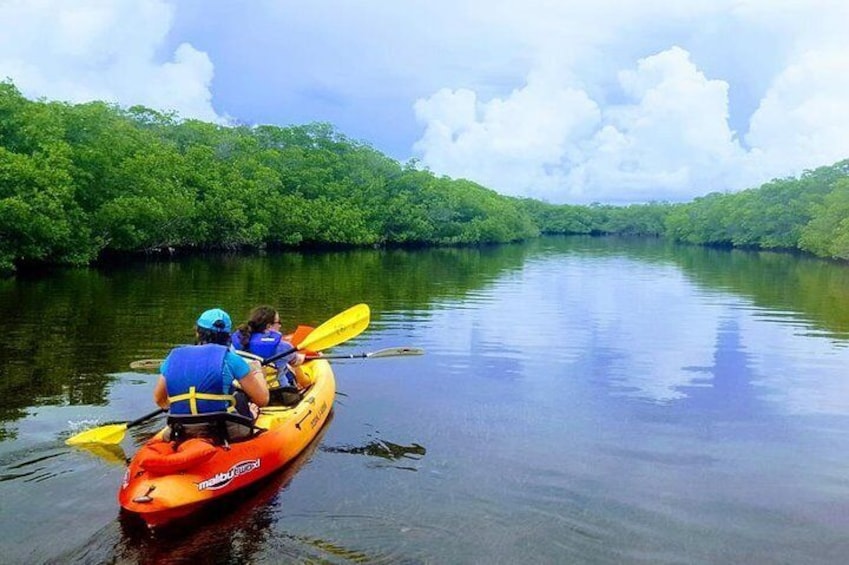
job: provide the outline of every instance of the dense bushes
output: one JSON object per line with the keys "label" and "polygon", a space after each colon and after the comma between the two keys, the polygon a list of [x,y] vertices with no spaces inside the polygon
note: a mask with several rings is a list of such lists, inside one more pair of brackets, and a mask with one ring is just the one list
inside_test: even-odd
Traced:
{"label": "dense bushes", "polygon": [[437,177],[412,165],[403,166],[366,145],[350,140],[325,123],[294,127],[227,127],[191,120],[179,121],[173,116],[137,106],[126,110],[99,102],[78,105],[26,100],[10,82],[0,83],[0,269],[31,262],[87,264],[106,251],[133,252],[169,248],[225,249],[312,244],[339,245],[408,244],[450,245],[516,241],[539,234],[529,214],[517,202],[468,181]]}
{"label": "dense bushes", "polygon": [[668,237],[687,243],[803,250],[824,257],[849,259],[849,160],[804,173],[799,179],[777,179],[758,188],[730,194],[713,193],[684,204],[653,203],[623,207],[558,205],[503,196],[467,180],[438,177],[412,162],[402,165],[363,143],[352,141],[326,123],[282,128],[273,126],[229,127],[189,120],[137,106],[126,109],[100,102],[77,104],[26,100],[10,82],[0,82],[0,272],[25,263],[87,264],[107,252],[140,252],[163,249],[235,249],[245,247],[317,245],[450,245],[510,242],[548,234],[612,234]]}
{"label": "dense bushes", "polygon": [[584,207],[567,205],[553,206],[530,200],[523,201],[523,205],[543,233],[582,234],[609,234],[651,236],[664,236],[679,242],[704,245],[805,251],[821,257],[849,260],[849,159],[833,165],[807,171],[798,178],[776,179],[757,188],[734,193],[712,193],[688,203],[673,204],[659,203],[621,207],[595,205]]}

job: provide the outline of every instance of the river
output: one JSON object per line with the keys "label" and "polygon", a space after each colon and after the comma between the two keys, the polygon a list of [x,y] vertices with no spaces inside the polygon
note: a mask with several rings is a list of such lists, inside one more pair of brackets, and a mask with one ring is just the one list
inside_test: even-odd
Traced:
{"label": "river", "polygon": [[[659,240],[551,237],[524,244],[470,249],[387,250],[202,256],[26,274],[0,282],[0,313],[7,324],[0,350],[0,560],[4,563],[283,563],[844,563],[849,545],[849,266],[787,254],[677,246]],[[425,348],[425,356],[336,361],[337,393],[333,416],[320,437],[296,463],[222,508],[173,531],[151,533],[119,514],[116,498],[125,459],[163,423],[160,418],[130,431],[118,451],[99,453],[64,446],[64,439],[87,426],[131,419],[151,411],[154,374],[129,370],[132,360],[163,357],[171,346],[191,341],[194,320],[203,309],[222,306],[239,322],[257,304],[277,305],[285,327],[317,324],[361,301],[371,306],[372,323],[362,335],[331,350],[335,353],[360,353],[399,345]]]}

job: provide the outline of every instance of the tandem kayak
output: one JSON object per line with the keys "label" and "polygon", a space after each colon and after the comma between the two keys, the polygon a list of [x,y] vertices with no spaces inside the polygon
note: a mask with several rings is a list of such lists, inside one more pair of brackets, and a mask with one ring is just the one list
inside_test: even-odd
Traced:
{"label": "tandem kayak", "polygon": [[328,361],[318,359],[302,364],[303,369],[312,383],[295,407],[271,406],[263,407],[254,425],[261,430],[251,438],[226,445],[216,445],[210,440],[198,438],[187,439],[177,446],[163,440],[161,432],[144,444],[130,461],[118,494],[118,500],[124,511],[138,516],[152,528],[193,513],[208,503],[255,483],[285,466],[308,446],[328,419],[335,396],[335,378]]}

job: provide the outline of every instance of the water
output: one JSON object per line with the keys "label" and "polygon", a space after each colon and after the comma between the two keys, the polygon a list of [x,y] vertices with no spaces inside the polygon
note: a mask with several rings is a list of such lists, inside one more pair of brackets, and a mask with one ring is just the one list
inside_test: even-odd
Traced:
{"label": "water", "polygon": [[[0,554],[4,563],[78,562],[105,563],[253,562],[408,563],[843,563],[849,545],[849,267],[787,255],[678,247],[651,240],[547,238],[529,244],[470,250],[379,251],[204,258],[39,274],[0,283],[0,311],[8,325],[0,348]],[[223,507],[218,507],[176,531],[151,534],[118,514],[116,496],[125,457],[162,424],[159,420],[129,432],[118,453],[93,453],[64,446],[63,439],[87,424],[128,420],[151,411],[152,375],[128,370],[131,360],[163,356],[171,345],[190,341],[193,320],[205,307],[222,306],[239,320],[257,303],[277,304],[285,325],[317,324],[359,301],[372,306],[371,328],[333,352],[356,353],[395,346],[425,347],[423,357],[342,361],[335,364],[339,391],[332,420],[317,443],[293,466]]]}

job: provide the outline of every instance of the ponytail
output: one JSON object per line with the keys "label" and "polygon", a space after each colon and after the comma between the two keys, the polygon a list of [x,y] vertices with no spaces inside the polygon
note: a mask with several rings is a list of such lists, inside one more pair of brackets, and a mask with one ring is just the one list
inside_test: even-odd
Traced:
{"label": "ponytail", "polygon": [[239,335],[239,339],[242,349],[247,351],[251,336],[255,333],[262,333],[273,323],[277,313],[276,309],[270,306],[264,305],[255,308],[251,311],[249,320],[237,328]]}

